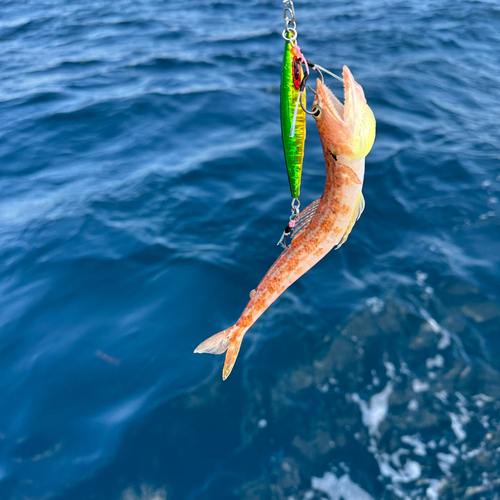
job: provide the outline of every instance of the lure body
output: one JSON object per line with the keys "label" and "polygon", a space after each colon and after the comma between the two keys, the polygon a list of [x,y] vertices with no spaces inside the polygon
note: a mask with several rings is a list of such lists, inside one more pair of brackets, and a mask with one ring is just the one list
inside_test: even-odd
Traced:
{"label": "lure body", "polygon": [[198,346],[194,352],[220,354],[227,351],[223,374],[223,380],[229,376],[236,360],[244,334],[263,313],[286,289],[333,249],[339,247],[346,239],[365,206],[361,192],[364,175],[365,157],[371,149],[375,135],[375,118],[367,105],[362,88],[354,80],[348,68],[344,66],[345,105],[341,104],[321,81],[317,81],[317,94],[313,107],[319,110],[315,116],[323,148],[326,167],[326,180],[322,197],[309,205],[299,216],[298,225],[302,224],[299,217],[305,217],[309,220],[294,237],[291,243],[281,254],[266,274],[256,289],[250,293],[250,300],[235,325],[211,337]]}
{"label": "lure body", "polygon": [[[298,198],[300,194],[300,189],[305,140],[306,136],[306,115],[298,101],[303,74],[303,70],[300,61],[300,56],[297,50],[298,46],[287,40],[284,51],[280,95],[280,104],[281,126],[283,145],[288,176],[292,198]],[[305,108],[306,102],[305,89],[301,98]]]}

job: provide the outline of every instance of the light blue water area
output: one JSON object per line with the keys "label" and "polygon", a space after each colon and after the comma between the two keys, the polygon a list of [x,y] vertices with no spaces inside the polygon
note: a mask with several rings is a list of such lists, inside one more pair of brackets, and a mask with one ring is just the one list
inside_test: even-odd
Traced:
{"label": "light blue water area", "polygon": [[[250,447],[244,422],[256,397],[249,372],[265,374],[262,392],[275,384],[301,345],[337,338],[354,313],[383,310],[402,330],[397,353],[381,340],[373,354],[375,372],[394,363],[401,381],[384,374],[393,389],[407,377],[406,395],[418,388],[412,366],[429,366],[430,354],[444,356],[445,366],[481,367],[492,376],[488,404],[495,404],[500,356],[499,322],[500,280],[500,6],[496,1],[472,0],[295,2],[299,43],[308,58],[338,73],[346,63],[362,87],[377,119],[377,139],[366,163],[365,211],[343,248],[330,254],[282,296],[247,334],[233,376],[213,391],[202,389],[220,377],[222,358],[191,354],[195,346],[207,337],[235,323],[249,296],[280,252],[276,244],[289,215],[290,198],[280,138],[279,88],[283,42],[282,1],[247,1],[4,1],[0,13],[0,498],[8,500],[57,498],[68,499],[261,498],[282,498],[251,493],[255,478],[264,477],[287,453],[289,440],[310,469],[300,467],[300,479],[287,486],[269,478],[267,484],[298,498],[323,491],[312,479],[344,463],[355,483],[373,498],[391,498],[400,490],[409,498],[432,498],[434,490],[451,480],[436,457],[434,467],[421,465],[419,477],[404,481],[386,471],[382,442],[358,444],[367,456],[364,474],[353,473],[357,447],[348,448],[346,457],[308,455],[290,436],[276,432]],[[304,205],[320,196],[324,181],[324,162],[315,123],[309,121],[301,200]],[[451,341],[433,351],[409,351],[415,327],[387,305],[393,303]],[[343,395],[357,411],[360,429],[371,427],[355,393],[366,401],[384,385],[365,393],[367,381],[363,378]],[[192,413],[177,401],[199,390],[213,413]],[[183,441],[168,441],[180,418],[197,439],[182,452]],[[449,389],[448,400],[458,391],[480,393],[474,384]],[[485,485],[479,471],[459,487]],[[315,405],[293,399],[314,421]],[[457,407],[434,429],[456,430],[448,416]],[[479,410],[477,404],[460,423],[467,427]],[[314,366],[315,354],[305,350],[304,366]],[[455,433],[457,448],[474,445]],[[275,412],[276,430],[289,425]],[[341,98],[341,84],[331,79],[330,86]],[[493,476],[483,495],[494,495]],[[367,364],[359,358],[358,365],[371,377]],[[399,424],[393,420],[386,432],[396,432]],[[344,367],[324,379],[339,378]],[[241,461],[248,452],[252,463]]]}

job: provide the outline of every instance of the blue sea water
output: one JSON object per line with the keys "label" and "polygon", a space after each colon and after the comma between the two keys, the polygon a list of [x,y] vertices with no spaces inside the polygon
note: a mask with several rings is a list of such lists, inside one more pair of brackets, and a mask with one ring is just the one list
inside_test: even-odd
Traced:
{"label": "blue sea water", "polygon": [[[284,26],[281,1],[89,1],[3,0],[0,15],[0,499],[38,499],[315,498],[418,498],[499,497],[498,449],[487,447],[498,438],[500,338],[500,4],[489,0],[357,1],[296,0],[299,43],[308,58],[338,73],[346,63],[363,89],[377,119],[377,139],[366,163],[365,211],[346,243],[294,284],[247,334],[234,373],[220,385],[221,357],[193,355],[195,345],[235,322],[253,290],[279,253],[276,243],[288,218],[290,198],[280,138],[279,89]],[[352,341],[358,351],[345,351],[351,364],[333,366],[320,381],[313,343],[338,339],[366,313],[370,315]],[[324,180],[324,162],[314,120],[309,121],[301,200],[304,205],[320,196]],[[290,389],[296,379],[283,376],[299,356],[305,370],[316,367],[308,386],[317,396],[337,390],[339,406],[316,426],[319,404]],[[377,323],[377,349],[357,340]],[[278,402],[305,416],[295,423],[278,411]],[[321,449],[323,442],[342,447],[341,457]],[[437,334],[423,349],[415,347],[426,332]],[[398,335],[397,351],[386,340],[389,330]],[[418,416],[397,418],[403,405]],[[345,429],[351,444],[343,446],[338,429]],[[309,424],[314,434],[316,441],[300,434]],[[343,88],[331,79],[331,88],[341,97]],[[487,457],[474,468],[469,463],[479,455]],[[417,423],[428,418],[427,435]]]}

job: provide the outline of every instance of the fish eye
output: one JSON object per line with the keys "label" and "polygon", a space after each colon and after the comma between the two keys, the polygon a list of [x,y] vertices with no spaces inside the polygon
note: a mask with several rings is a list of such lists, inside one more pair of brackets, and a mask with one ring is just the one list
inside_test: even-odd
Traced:
{"label": "fish eye", "polygon": [[292,64],[292,71],[293,81],[294,85],[297,90],[300,88],[301,84],[301,67],[300,62],[297,57],[294,56]]}
{"label": "fish eye", "polygon": [[321,115],[321,109],[319,106],[315,105],[312,108],[311,112],[315,119],[319,119]]}

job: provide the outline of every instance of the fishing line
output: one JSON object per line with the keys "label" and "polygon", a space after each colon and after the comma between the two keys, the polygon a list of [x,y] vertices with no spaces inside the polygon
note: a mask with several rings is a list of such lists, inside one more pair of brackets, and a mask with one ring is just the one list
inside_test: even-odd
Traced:
{"label": "fishing line", "polygon": [[344,82],[343,78],[342,78],[330,71],[319,65],[315,64],[314,67],[326,73],[343,83]]}

